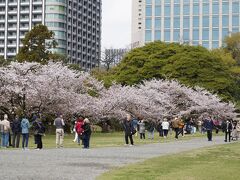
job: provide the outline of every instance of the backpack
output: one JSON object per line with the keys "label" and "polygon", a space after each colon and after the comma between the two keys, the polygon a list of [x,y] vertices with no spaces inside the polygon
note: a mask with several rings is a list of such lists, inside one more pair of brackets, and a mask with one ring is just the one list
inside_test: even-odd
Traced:
{"label": "backpack", "polygon": [[82,134],[84,131],[83,126],[83,122],[77,122],[76,126],[76,130],[77,134],[82,135]]}

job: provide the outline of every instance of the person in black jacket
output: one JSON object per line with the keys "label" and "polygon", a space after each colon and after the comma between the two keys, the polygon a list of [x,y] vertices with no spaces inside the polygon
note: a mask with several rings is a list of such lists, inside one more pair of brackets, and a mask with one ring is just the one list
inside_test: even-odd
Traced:
{"label": "person in black jacket", "polygon": [[212,120],[210,116],[208,117],[204,120],[203,126],[204,128],[207,132],[208,141],[212,141],[212,131],[214,127],[213,121]]}
{"label": "person in black jacket", "polygon": [[84,147],[82,148],[89,149],[89,147],[90,137],[92,132],[90,124],[90,122],[86,117],[84,120],[83,131],[84,129],[83,134],[83,143]]}
{"label": "person in black jacket", "polygon": [[233,128],[232,124],[230,120],[226,120],[228,121],[224,121],[222,124],[222,128],[225,133],[225,141],[226,143],[228,138],[229,142],[231,141],[231,133],[233,129]]}
{"label": "person in black jacket", "polygon": [[123,126],[125,134],[125,142],[127,146],[129,144],[128,137],[130,140],[131,145],[129,146],[133,146],[134,144],[132,136],[134,131],[134,129],[131,119],[131,115],[129,114],[128,113],[127,118],[125,121],[124,119]]}
{"label": "person in black jacket", "polygon": [[36,149],[39,150],[43,148],[42,139],[42,137],[45,133],[45,127],[40,118],[38,118],[33,122],[34,132],[35,140],[35,144],[37,144],[37,145]]}
{"label": "person in black jacket", "polygon": [[12,144],[13,148],[19,148],[20,139],[21,133],[21,124],[20,120],[18,116],[16,116],[12,123],[11,129],[12,128],[13,137]]}

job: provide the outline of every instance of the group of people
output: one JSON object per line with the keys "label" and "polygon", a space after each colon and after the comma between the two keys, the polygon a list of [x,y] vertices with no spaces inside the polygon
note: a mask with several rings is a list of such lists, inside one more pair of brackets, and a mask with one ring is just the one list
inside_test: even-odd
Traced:
{"label": "group of people", "polygon": [[82,140],[82,144],[84,149],[88,149],[89,147],[90,138],[92,133],[90,122],[88,118],[83,118],[82,116],[78,116],[76,120],[74,120],[74,125],[72,131],[75,132],[75,137],[73,141],[73,142],[77,142],[79,146],[81,143]]}
{"label": "group of people", "polygon": [[197,121],[190,119],[186,122],[180,117],[176,117],[171,120],[166,118],[162,121],[158,121],[156,124],[152,121],[147,121],[142,118],[132,118],[130,114],[128,114],[126,120],[123,121],[123,127],[125,134],[125,141],[126,145],[129,145],[129,139],[130,141],[130,146],[134,145],[133,139],[133,135],[137,136],[139,133],[140,139],[145,139],[145,133],[147,129],[149,139],[153,139],[154,135],[154,131],[155,129],[159,132],[159,136],[167,138],[169,131],[175,131],[175,139],[177,140],[180,135],[184,136],[184,134],[190,134],[195,133],[197,130],[201,133],[207,133],[208,141],[212,141],[212,132],[215,128],[217,134],[220,129],[225,133],[225,142],[233,140],[237,140],[240,136],[240,122],[231,120],[222,120],[222,121],[214,119],[210,116],[206,116],[202,119]]}
{"label": "group of people", "polygon": [[20,138],[22,135],[22,149],[24,150],[28,150],[29,135],[30,129],[31,128],[33,129],[34,133],[35,144],[37,144],[36,150],[37,149],[42,149],[42,136],[43,136],[45,132],[45,128],[40,118],[34,117],[34,119],[32,123],[31,124],[26,116],[22,116],[20,119],[20,117],[16,115],[14,119],[10,122],[7,114],[5,114],[3,120],[1,121],[0,119],[0,138],[1,144],[0,142],[0,147],[6,148],[10,146],[14,148],[19,148],[20,142]]}

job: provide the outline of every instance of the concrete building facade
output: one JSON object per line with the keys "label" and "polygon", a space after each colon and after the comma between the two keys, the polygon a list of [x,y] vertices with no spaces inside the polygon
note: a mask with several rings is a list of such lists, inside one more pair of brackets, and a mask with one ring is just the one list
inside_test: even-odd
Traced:
{"label": "concrete building facade", "polygon": [[31,30],[36,24],[44,24],[55,33],[55,38],[58,43],[57,48],[51,51],[67,55],[72,63],[80,64],[85,69],[90,69],[96,67],[99,62],[101,46],[101,14],[102,0],[0,0],[0,56],[4,56],[5,59],[15,57],[22,45],[21,42],[27,32]]}

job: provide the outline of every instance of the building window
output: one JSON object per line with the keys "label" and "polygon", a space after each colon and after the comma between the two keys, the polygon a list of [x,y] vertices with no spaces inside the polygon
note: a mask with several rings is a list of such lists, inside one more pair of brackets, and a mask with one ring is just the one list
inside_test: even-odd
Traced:
{"label": "building window", "polygon": [[202,22],[203,27],[209,27],[209,16],[203,16],[203,24]]}
{"label": "building window", "polygon": [[193,19],[193,27],[199,27],[199,17],[198,16],[194,16]]}
{"label": "building window", "polygon": [[170,40],[170,30],[165,30],[164,33],[164,40],[169,42]]}
{"label": "building window", "polygon": [[229,23],[229,16],[228,15],[224,15],[223,17],[222,15],[222,26],[224,27],[228,27]]}
{"label": "building window", "polygon": [[156,40],[161,40],[161,32],[162,31],[159,30],[155,31],[155,40],[158,41]]}
{"label": "building window", "polygon": [[224,40],[226,36],[230,35],[229,34],[229,29],[227,28],[223,28],[222,31],[222,39]]}
{"label": "building window", "polygon": [[184,30],[183,33],[183,41],[185,42],[189,42],[189,30]]}
{"label": "building window", "polygon": [[171,24],[170,18],[165,18],[164,21],[164,27],[166,28],[170,28]]}
{"label": "building window", "polygon": [[147,18],[145,22],[145,28],[147,29],[151,29],[152,27],[152,20],[149,18]]}
{"label": "building window", "polygon": [[213,3],[212,8],[212,13],[215,14],[219,14],[219,4],[217,3]]}
{"label": "building window", "polygon": [[215,49],[219,47],[219,42],[217,41],[213,41],[212,44],[212,48]]}
{"label": "building window", "polygon": [[190,24],[190,20],[188,16],[186,17],[184,17],[183,22],[183,28],[189,28]]}
{"label": "building window", "polygon": [[180,37],[180,31],[178,30],[174,30],[173,39],[175,42],[178,42],[180,38],[179,35]]}
{"label": "building window", "polygon": [[180,17],[175,17],[174,20],[174,28],[180,28]]}
{"label": "building window", "polygon": [[183,8],[183,15],[189,15],[190,13],[190,6],[188,5],[184,5]]}
{"label": "building window", "polygon": [[203,29],[202,34],[202,39],[205,40],[209,40],[209,29]]}
{"label": "building window", "polygon": [[155,9],[155,16],[161,16],[161,6],[156,6]]}
{"label": "building window", "polygon": [[160,18],[156,18],[155,21],[155,29],[161,29],[161,19]]}
{"label": "building window", "polygon": [[145,41],[148,42],[152,41],[152,32],[150,30],[146,30],[145,33]]}
{"label": "building window", "polygon": [[161,5],[161,0],[155,0],[155,5]]}
{"label": "building window", "polygon": [[222,5],[222,14],[228,14],[229,12],[229,3],[227,2],[223,2]]}
{"label": "building window", "polygon": [[193,40],[199,40],[199,30],[195,29],[193,31]]}
{"label": "building window", "polygon": [[164,13],[165,16],[170,16],[171,14],[171,9],[169,4],[167,4],[166,6],[165,4]]}
{"label": "building window", "polygon": [[209,13],[209,5],[210,4],[207,3],[203,4],[203,8],[202,6],[203,10],[203,15],[208,15]]}
{"label": "building window", "polygon": [[233,17],[232,15],[232,25],[235,26],[239,26],[239,16],[234,15]]}
{"label": "building window", "polygon": [[232,12],[234,13],[238,13],[238,15],[240,11],[239,10],[239,2],[233,2],[232,5]]}
{"label": "building window", "polygon": [[146,0],[146,4],[152,4],[152,0]]}
{"label": "building window", "polygon": [[209,47],[209,42],[207,41],[205,42],[204,43],[203,41],[202,46],[208,49]]}
{"label": "building window", "polygon": [[176,4],[178,5],[174,5],[174,15],[180,15],[180,5]]}
{"label": "building window", "polygon": [[219,25],[219,16],[213,16],[212,19],[212,26],[214,27],[218,27]]}
{"label": "building window", "polygon": [[152,16],[152,6],[146,6],[146,16]]}
{"label": "building window", "polygon": [[212,40],[218,40],[219,38],[219,29],[215,29],[215,27],[212,31]]}
{"label": "building window", "polygon": [[199,15],[199,5],[198,4],[194,4],[193,7],[193,15]]}

